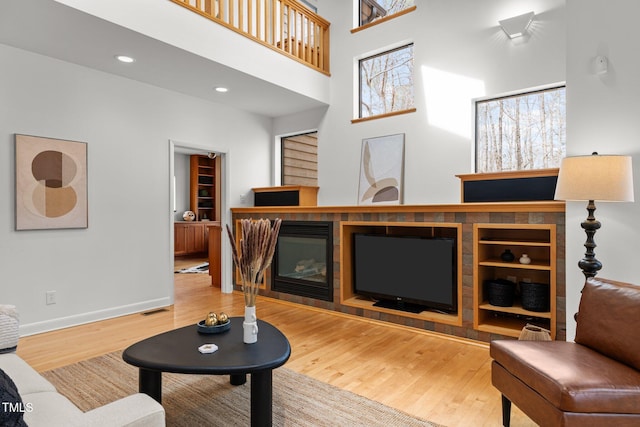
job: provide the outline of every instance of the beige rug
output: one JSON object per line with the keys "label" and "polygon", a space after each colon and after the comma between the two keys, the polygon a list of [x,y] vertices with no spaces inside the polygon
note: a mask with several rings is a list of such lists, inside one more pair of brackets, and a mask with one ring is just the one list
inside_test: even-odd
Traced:
{"label": "beige rug", "polygon": [[[273,372],[273,426],[303,426],[307,427],[326,426],[383,426],[387,427],[436,426],[432,423],[418,419],[379,403],[281,367]],[[250,407],[250,376],[246,384],[239,386],[230,386],[228,376],[207,376],[170,374],[164,373],[163,378],[163,403],[166,413],[167,426],[183,426],[187,427],[202,426],[248,426]],[[121,357],[121,351],[42,373],[55,387],[84,411],[89,410],[130,394],[137,392],[138,372],[136,368],[125,363]]]}

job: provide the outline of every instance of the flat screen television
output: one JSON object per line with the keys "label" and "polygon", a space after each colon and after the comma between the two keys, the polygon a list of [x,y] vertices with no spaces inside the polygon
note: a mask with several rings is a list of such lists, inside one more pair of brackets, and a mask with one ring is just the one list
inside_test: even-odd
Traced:
{"label": "flat screen television", "polygon": [[356,294],[372,298],[378,301],[373,305],[408,311],[417,312],[432,309],[448,312],[457,311],[457,277],[456,240],[452,238],[429,238],[414,236],[396,236],[353,233],[353,276],[354,290]]}

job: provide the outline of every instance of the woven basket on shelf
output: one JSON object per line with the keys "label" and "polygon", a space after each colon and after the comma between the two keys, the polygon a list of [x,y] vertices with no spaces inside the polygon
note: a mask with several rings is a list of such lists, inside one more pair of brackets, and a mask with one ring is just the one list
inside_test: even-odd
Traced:
{"label": "woven basket on shelf", "polygon": [[550,331],[541,327],[531,324],[527,324],[522,330],[520,335],[518,339],[526,341],[551,341]]}
{"label": "woven basket on shelf", "polygon": [[493,279],[485,282],[486,289],[487,291],[489,304],[502,307],[509,307],[513,305],[514,301],[516,284],[514,282],[504,279]]}
{"label": "woven basket on shelf", "polygon": [[550,299],[549,284],[529,282],[520,282],[521,303],[523,308],[530,311],[539,312],[544,312],[549,311]]}

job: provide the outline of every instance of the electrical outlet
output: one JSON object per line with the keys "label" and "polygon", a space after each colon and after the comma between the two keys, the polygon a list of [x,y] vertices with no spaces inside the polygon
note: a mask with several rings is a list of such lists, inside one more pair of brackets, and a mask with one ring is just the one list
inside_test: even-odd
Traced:
{"label": "electrical outlet", "polygon": [[46,304],[49,305],[56,304],[56,291],[47,291],[46,294]]}
{"label": "electrical outlet", "polygon": [[240,200],[241,204],[246,204],[246,193],[244,193],[240,195]]}

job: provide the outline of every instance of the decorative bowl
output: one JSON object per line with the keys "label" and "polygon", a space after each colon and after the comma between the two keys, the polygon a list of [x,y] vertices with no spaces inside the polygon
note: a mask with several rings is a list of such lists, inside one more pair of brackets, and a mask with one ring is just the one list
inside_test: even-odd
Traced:
{"label": "decorative bowl", "polygon": [[205,320],[201,320],[197,325],[197,329],[199,333],[208,334],[217,334],[225,332],[229,330],[231,326],[231,321],[229,320],[225,323],[212,326],[205,326]]}

